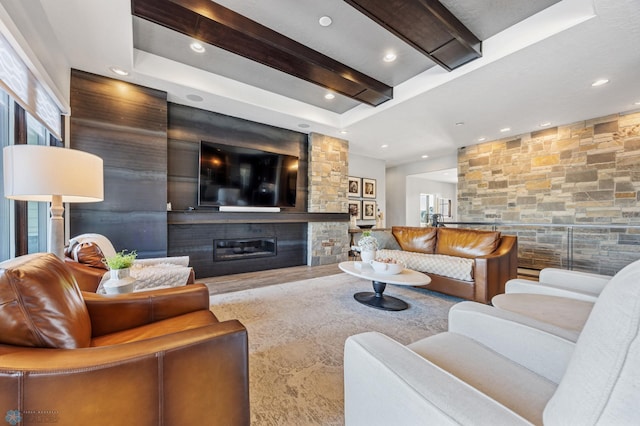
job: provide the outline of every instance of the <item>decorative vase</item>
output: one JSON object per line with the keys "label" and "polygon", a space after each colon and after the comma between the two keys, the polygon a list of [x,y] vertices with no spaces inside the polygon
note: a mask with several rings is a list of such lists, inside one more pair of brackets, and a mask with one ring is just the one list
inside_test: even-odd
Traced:
{"label": "decorative vase", "polygon": [[128,293],[133,292],[134,288],[135,278],[130,276],[130,268],[125,268],[123,269],[113,269],[109,271],[110,276],[108,280],[103,283],[103,288],[107,294],[115,294]]}
{"label": "decorative vase", "polygon": [[362,262],[367,263],[368,263],[376,258],[376,250],[361,250],[361,258]]}

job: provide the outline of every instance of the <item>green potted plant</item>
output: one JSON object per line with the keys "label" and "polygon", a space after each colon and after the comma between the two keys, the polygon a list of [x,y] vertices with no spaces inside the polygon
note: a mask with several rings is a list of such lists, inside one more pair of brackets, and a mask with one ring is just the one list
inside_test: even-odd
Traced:
{"label": "green potted plant", "polygon": [[379,247],[377,239],[371,235],[371,231],[363,231],[363,236],[359,239],[358,244],[360,251],[361,258],[363,262],[368,262],[375,259],[376,255],[376,251]]}
{"label": "green potted plant", "polygon": [[109,268],[109,278],[104,282],[103,287],[107,294],[115,294],[132,292],[134,288],[135,278],[130,276],[130,269],[134,262],[137,256],[137,252],[135,250],[127,253],[127,250],[123,250],[110,257],[105,259],[104,261]]}
{"label": "green potted plant", "polygon": [[116,253],[114,256],[105,259],[104,262],[106,263],[110,270],[117,270],[130,268],[133,264],[137,256],[137,252],[135,250],[128,253],[126,249]]}

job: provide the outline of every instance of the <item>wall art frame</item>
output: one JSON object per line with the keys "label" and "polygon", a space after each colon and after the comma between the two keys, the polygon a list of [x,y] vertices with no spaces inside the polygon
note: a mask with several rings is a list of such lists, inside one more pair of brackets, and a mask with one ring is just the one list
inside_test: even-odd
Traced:
{"label": "wall art frame", "polygon": [[350,176],[348,178],[348,197],[355,198],[360,198],[362,195],[362,178]]}
{"label": "wall art frame", "polygon": [[362,219],[365,220],[375,220],[376,218],[376,201],[363,200],[362,203]]}
{"label": "wall art frame", "polygon": [[354,215],[356,220],[361,220],[362,218],[362,201],[360,200],[349,200],[348,203],[348,209],[350,217]]}
{"label": "wall art frame", "polygon": [[362,178],[362,198],[366,198],[375,199],[377,190],[376,185],[376,180],[374,179],[366,178]]}

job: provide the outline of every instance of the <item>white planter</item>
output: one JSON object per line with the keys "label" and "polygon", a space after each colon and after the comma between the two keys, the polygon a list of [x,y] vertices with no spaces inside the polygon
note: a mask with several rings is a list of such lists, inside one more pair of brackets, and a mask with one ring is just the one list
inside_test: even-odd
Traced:
{"label": "white planter", "polygon": [[135,278],[131,277],[129,267],[124,269],[110,270],[109,272],[110,276],[108,280],[103,283],[103,288],[107,294],[117,294],[128,293],[133,292],[134,288]]}
{"label": "white planter", "polygon": [[367,263],[368,263],[376,258],[376,250],[361,250],[361,258],[362,262]]}

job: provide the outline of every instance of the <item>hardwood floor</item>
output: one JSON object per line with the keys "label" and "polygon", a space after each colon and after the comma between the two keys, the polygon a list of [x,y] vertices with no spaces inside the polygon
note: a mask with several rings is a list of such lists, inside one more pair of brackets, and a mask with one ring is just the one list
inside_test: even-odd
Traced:
{"label": "hardwood floor", "polygon": [[284,283],[337,274],[341,272],[337,263],[335,264],[316,266],[299,266],[287,268],[274,269],[265,271],[252,272],[221,276],[217,277],[201,278],[196,277],[196,283],[205,283],[208,287],[211,295],[219,294]]}

